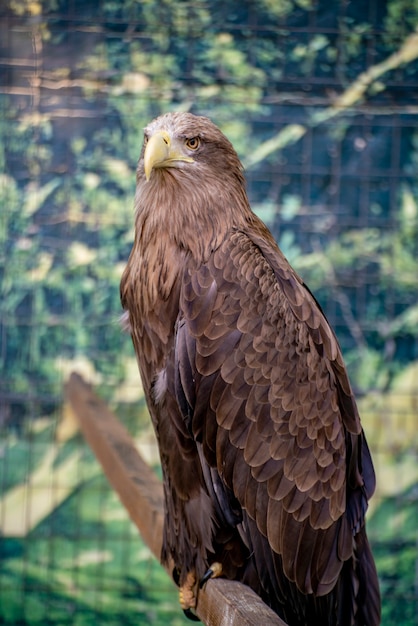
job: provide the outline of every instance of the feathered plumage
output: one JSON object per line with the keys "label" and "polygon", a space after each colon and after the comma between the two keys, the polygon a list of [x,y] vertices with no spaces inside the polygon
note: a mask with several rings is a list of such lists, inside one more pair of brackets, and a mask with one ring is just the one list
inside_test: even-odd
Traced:
{"label": "feathered plumage", "polygon": [[182,583],[192,570],[199,579],[214,560],[221,562],[225,576],[248,583],[290,626],[307,624],[376,625],[381,620],[377,577],[366,534],[364,516],[375,485],[373,466],[338,343],[315,298],[282,255],[269,231],[249,208],[241,164],[230,142],[211,121],[185,112],[160,116],[146,127],[144,144],[137,171],[135,242],[121,282],[121,300],[129,314],[131,331],[146,397],[159,444],[164,483],[166,515],[162,560],[174,559]]}

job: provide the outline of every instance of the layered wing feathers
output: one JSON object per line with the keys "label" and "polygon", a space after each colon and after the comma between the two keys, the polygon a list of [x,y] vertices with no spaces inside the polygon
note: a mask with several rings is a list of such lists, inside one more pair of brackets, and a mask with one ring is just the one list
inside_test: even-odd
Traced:
{"label": "layered wing feathers", "polygon": [[[343,564],[352,554],[352,528],[345,513],[352,506],[357,523],[365,507],[358,451],[347,445],[347,437],[355,441],[362,436],[359,420],[337,341],[314,299],[275,247],[258,234],[236,231],[216,250],[205,265],[189,267],[185,272],[180,298],[180,319],[177,329],[175,357],[178,372],[176,381],[190,408],[190,431],[201,445],[205,459],[218,473],[275,553],[281,556],[285,574],[303,592],[324,594],[332,589]],[[354,457],[347,460],[347,449]]]}

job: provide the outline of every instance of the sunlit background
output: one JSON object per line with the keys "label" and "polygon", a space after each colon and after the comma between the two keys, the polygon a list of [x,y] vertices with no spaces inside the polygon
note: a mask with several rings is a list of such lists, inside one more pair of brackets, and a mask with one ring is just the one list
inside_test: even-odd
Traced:
{"label": "sunlit background", "polygon": [[0,7],[0,624],[155,625],[187,623],[178,608],[176,588],[146,548],[80,433],[62,390],[71,370],[81,372],[127,427],[150,464],[158,464],[131,343],[120,327],[119,281],[132,244],[135,170],[145,124],[161,112],[183,109],[210,116],[232,141],[245,165],[252,208],[267,222],[285,254],[315,293],[340,340],[376,465],[378,488],[368,514],[368,527],[379,571],[383,600],[383,625],[418,626],[418,42],[418,5],[416,0],[221,0],[11,0]]}

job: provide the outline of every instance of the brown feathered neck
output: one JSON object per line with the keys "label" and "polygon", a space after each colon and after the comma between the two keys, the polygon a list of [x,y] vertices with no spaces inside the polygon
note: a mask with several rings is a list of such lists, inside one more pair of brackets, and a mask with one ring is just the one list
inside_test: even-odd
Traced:
{"label": "brown feathered neck", "polygon": [[[168,309],[164,303],[170,298],[170,314],[165,325],[168,333],[172,327],[176,296],[179,278],[186,263],[199,264],[206,261],[212,252],[219,247],[232,230],[244,228],[256,219],[249,206],[242,166],[232,144],[209,119],[186,113],[172,113],[157,118],[146,127],[144,145],[137,167],[137,186],[135,200],[135,238],[130,257],[121,282],[121,292],[122,304],[138,319],[152,312],[155,318],[163,318]],[[151,136],[166,131],[176,146],[184,146],[187,139],[198,137],[200,147],[185,159],[152,169],[148,182],[145,175],[144,164],[145,145]]]}
{"label": "brown feathered neck", "polygon": [[197,261],[202,261],[218,246],[231,228],[243,226],[251,214],[245,188],[245,181],[240,161],[231,143],[209,119],[186,113],[164,115],[151,123],[145,130],[146,137],[160,130],[166,130],[178,138],[200,138],[200,147],[193,156],[193,162],[181,163],[177,166],[153,169],[149,182],[145,180],[143,150],[137,167],[137,188],[135,200],[137,245],[143,248],[161,242],[190,253]]}

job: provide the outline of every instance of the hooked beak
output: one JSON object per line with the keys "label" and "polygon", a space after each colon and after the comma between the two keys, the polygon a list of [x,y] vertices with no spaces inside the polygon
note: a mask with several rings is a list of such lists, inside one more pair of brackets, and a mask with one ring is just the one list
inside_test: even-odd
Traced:
{"label": "hooked beak", "polygon": [[171,138],[168,132],[161,130],[152,135],[149,139],[146,145],[144,155],[144,168],[146,180],[149,181],[153,168],[176,167],[177,162],[193,162],[193,159],[182,152],[181,147],[178,146],[176,141],[172,142]]}

